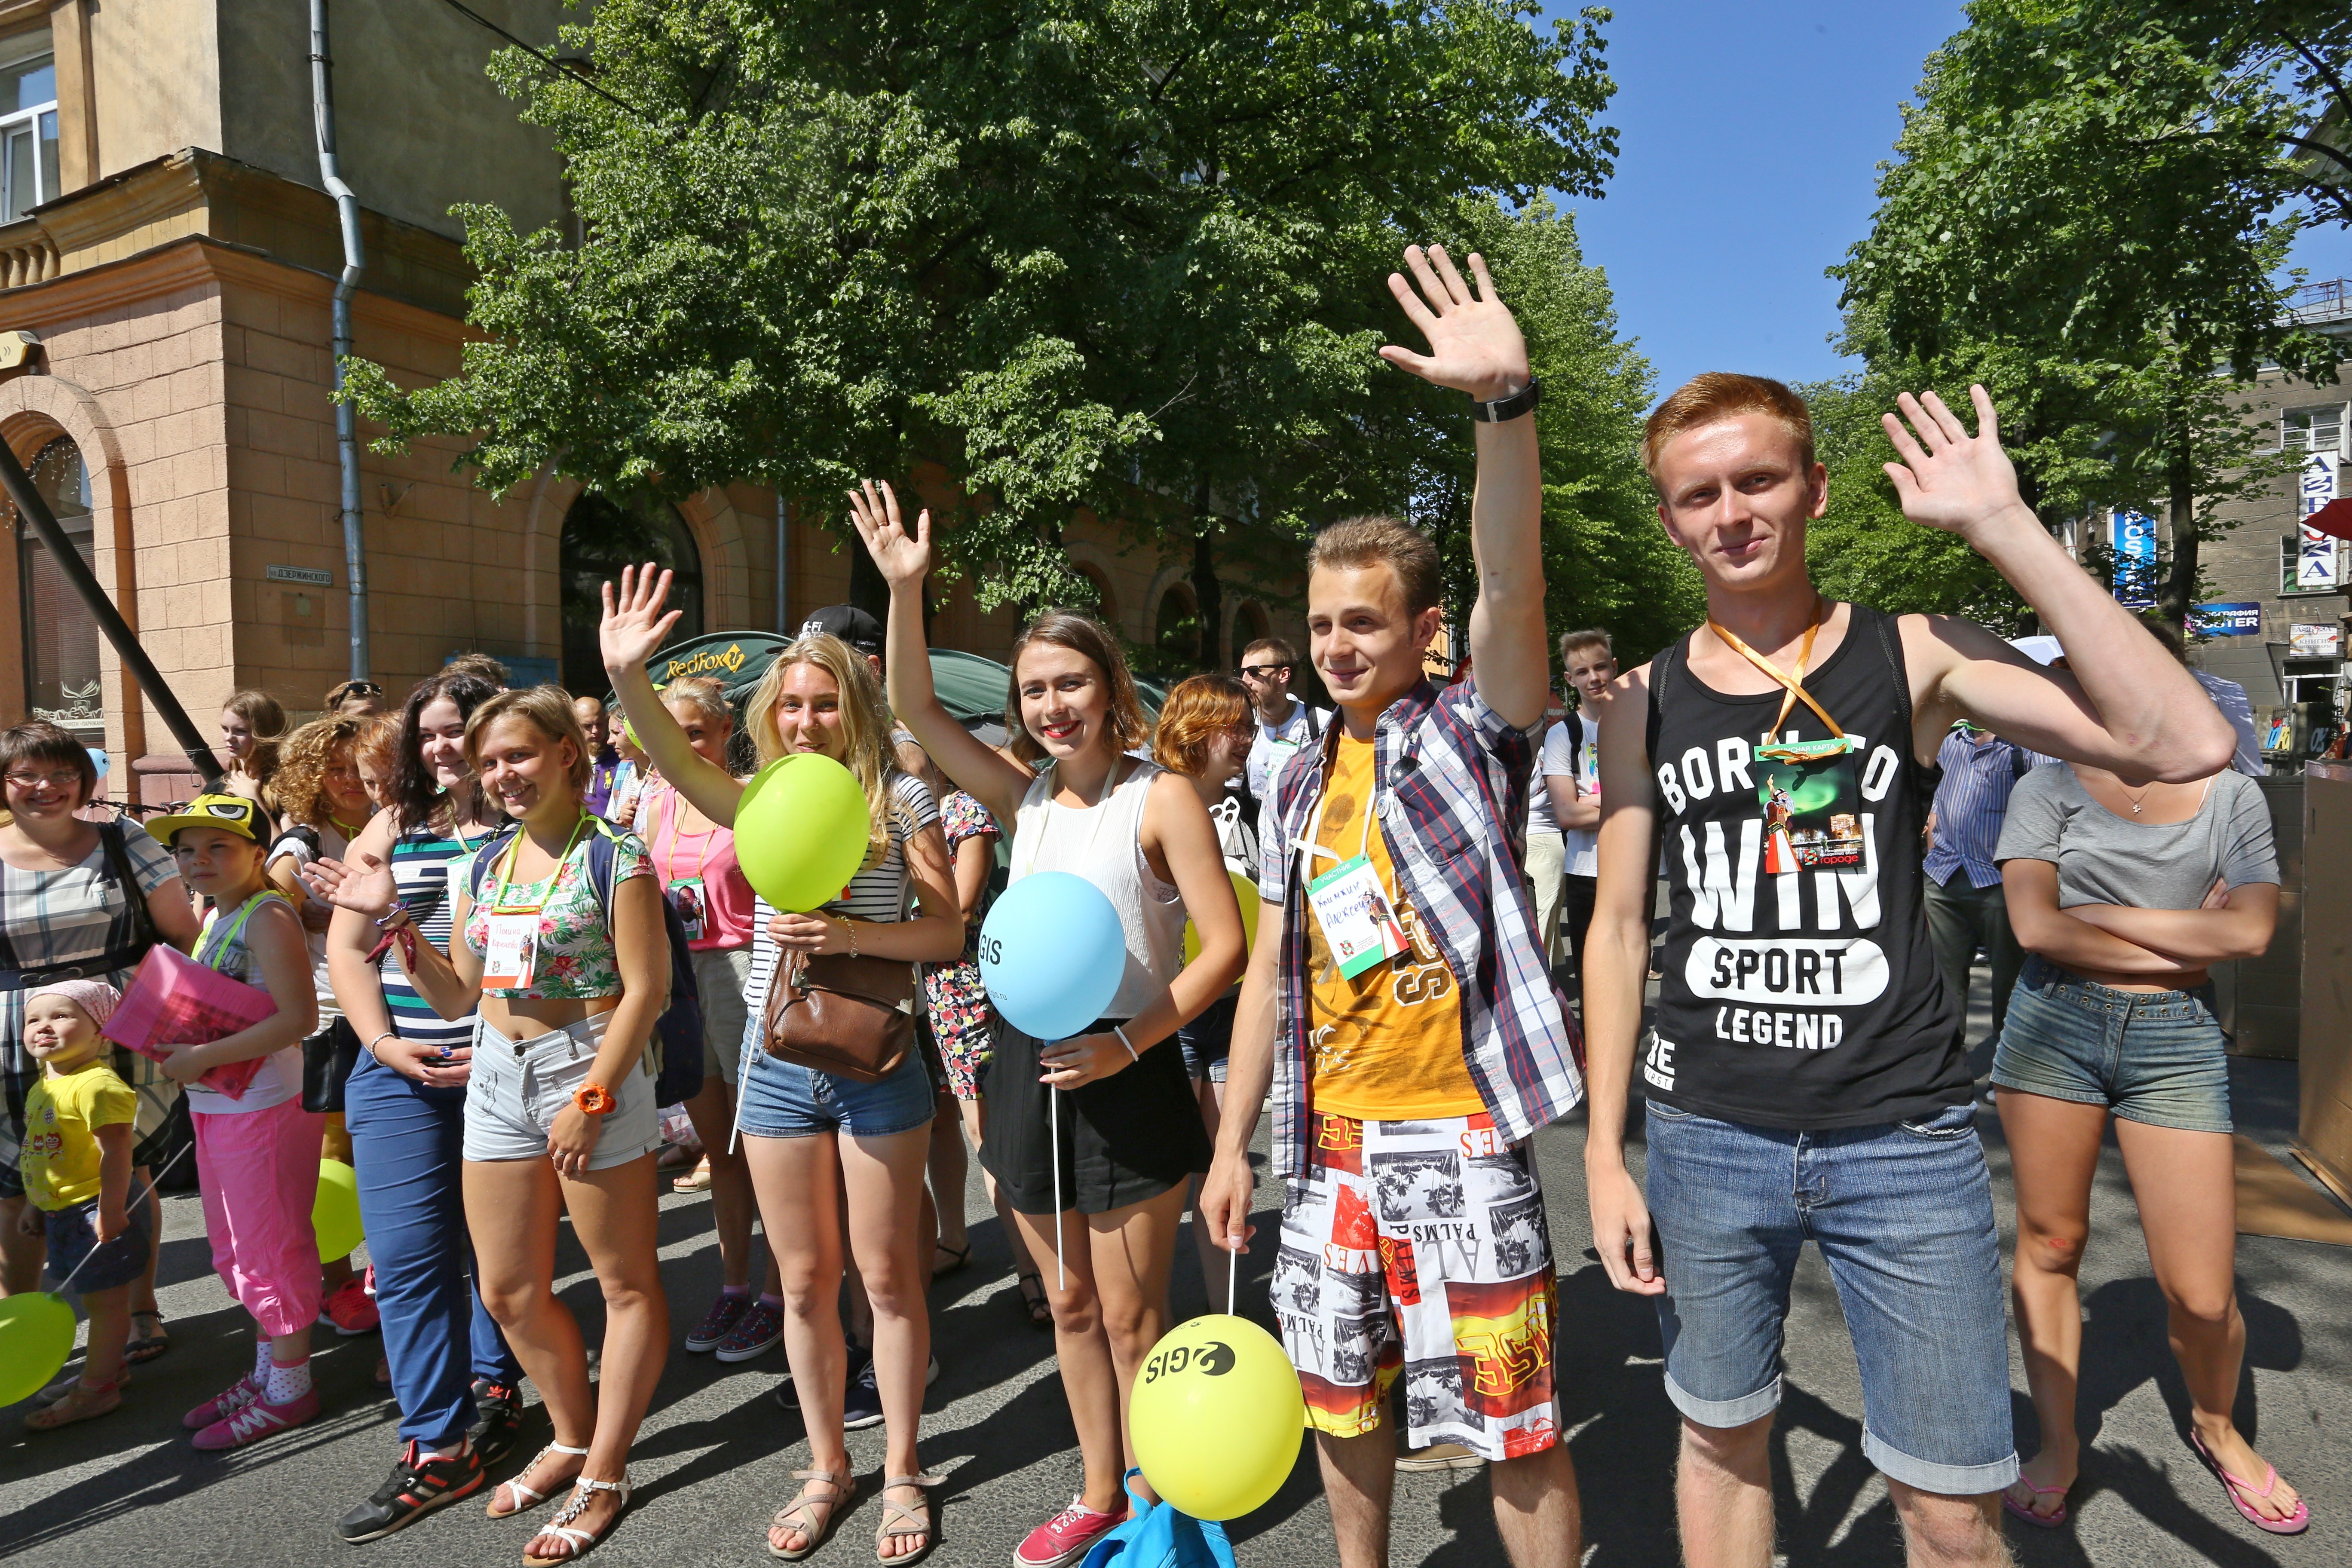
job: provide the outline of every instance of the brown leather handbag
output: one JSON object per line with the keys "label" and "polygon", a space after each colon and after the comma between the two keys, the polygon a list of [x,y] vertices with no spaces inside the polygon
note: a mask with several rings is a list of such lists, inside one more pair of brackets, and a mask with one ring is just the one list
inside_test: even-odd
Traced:
{"label": "brown leather handbag", "polygon": [[911,963],[870,956],[784,954],[772,984],[763,1015],[762,1039],[766,1052],[776,1058],[859,1082],[879,1082],[892,1074],[917,1044],[913,1004],[916,967]]}

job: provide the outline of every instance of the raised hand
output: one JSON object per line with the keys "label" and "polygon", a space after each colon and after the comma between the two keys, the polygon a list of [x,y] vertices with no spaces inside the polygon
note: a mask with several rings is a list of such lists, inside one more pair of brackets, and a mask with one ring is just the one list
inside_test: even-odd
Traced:
{"label": "raised hand", "polygon": [[1391,344],[1380,349],[1381,358],[1433,384],[1466,393],[1481,401],[1496,401],[1525,388],[1531,378],[1525,342],[1512,313],[1499,301],[1482,257],[1474,251],[1467,259],[1478,287],[1475,292],[1460,275],[1442,246],[1430,247],[1408,247],[1404,256],[1414,282],[1394,272],[1387,279],[1393,296],[1431,345],[1426,356]]}
{"label": "raised hand", "polygon": [[1899,412],[1882,415],[1882,425],[1903,461],[1882,465],[1895,487],[1904,514],[1915,522],[1969,537],[1979,525],[2021,505],[2014,467],[1999,444],[1997,418],[1990,398],[1981,384],[1969,388],[1979,426],[1973,437],[1939,396],[1931,391],[1921,399],[1904,393],[1897,399]]}
{"label": "raised hand", "polygon": [[323,857],[300,866],[298,874],[313,897],[334,907],[351,910],[374,920],[388,914],[399,901],[395,880],[388,864],[373,854],[361,854],[352,866]]}
{"label": "raised hand", "polygon": [[663,611],[672,577],[671,572],[647,561],[642,567],[624,567],[617,592],[610,581],[603,585],[603,612],[599,628],[600,651],[607,671],[644,666],[664,645],[683,610]]}
{"label": "raised hand", "polygon": [[849,491],[853,520],[863,542],[887,584],[919,582],[931,569],[930,521],[927,508],[919,512],[912,533],[904,527],[895,492],[887,481],[863,480],[862,489]]}

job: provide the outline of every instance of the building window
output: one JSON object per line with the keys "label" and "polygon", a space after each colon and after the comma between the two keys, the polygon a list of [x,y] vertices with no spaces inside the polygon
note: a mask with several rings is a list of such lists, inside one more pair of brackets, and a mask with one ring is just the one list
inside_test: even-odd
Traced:
{"label": "building window", "polygon": [[2288,411],[2282,416],[2282,447],[2289,451],[2336,453],[2341,450],[2344,412],[2342,404],[2326,406]]}
{"label": "building window", "polygon": [[595,491],[583,491],[566,514],[561,539],[562,625],[562,679],[568,690],[601,694],[609,687],[597,641],[604,583],[617,584],[623,568],[652,560],[674,573],[667,606],[683,612],[670,637],[674,643],[703,635],[703,579],[698,550],[681,516],[667,503],[649,495],[617,500]]}
{"label": "building window", "polygon": [[39,52],[22,53],[0,67],[0,222],[13,223],[25,217],[34,207],[58,195],[59,187],[58,124],[56,68],[46,32],[30,40],[19,40],[19,49],[37,40]]}
{"label": "building window", "polygon": [[[16,540],[26,710],[32,718],[58,722],[90,747],[105,747],[106,723],[101,694],[99,629],[91,614],[41,538],[8,505],[7,511]],[[89,477],[75,442],[61,436],[41,448],[29,466],[30,478],[86,564],[94,565],[91,495]]]}

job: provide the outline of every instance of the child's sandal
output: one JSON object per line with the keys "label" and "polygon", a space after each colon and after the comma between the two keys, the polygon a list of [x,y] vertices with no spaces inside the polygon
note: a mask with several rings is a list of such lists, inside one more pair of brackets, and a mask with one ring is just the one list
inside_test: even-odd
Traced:
{"label": "child's sandal", "polygon": [[109,1383],[95,1384],[79,1382],[62,1396],[26,1417],[24,1424],[28,1430],[44,1431],[108,1414],[120,1407],[122,1402],[121,1391],[127,1378],[120,1377]]}
{"label": "child's sandal", "polygon": [[[906,1505],[892,1501],[887,1495],[892,1489],[906,1487],[920,1489],[944,1485],[944,1478],[926,1474],[887,1476],[878,1495],[884,1514],[876,1532],[876,1557],[887,1568],[899,1568],[926,1557],[936,1542],[935,1511],[926,1490],[919,1505]],[[895,1556],[887,1553],[884,1548],[894,1540],[915,1538],[919,1542],[912,1550]]]}
{"label": "child's sandal", "polygon": [[163,1326],[164,1315],[160,1310],[132,1310],[130,1316],[135,1328],[141,1320],[152,1320],[152,1327],[142,1332],[135,1331],[126,1343],[125,1353],[127,1363],[137,1364],[152,1361],[169,1351],[171,1342]]}
{"label": "child's sandal", "polygon": [[[486,1511],[487,1518],[502,1519],[519,1514],[547,1500],[547,1495],[526,1484],[522,1478],[529,1475],[551,1454],[560,1453],[585,1458],[590,1450],[551,1442],[531,1459],[516,1477],[499,1483]],[[513,1507],[501,1510],[497,1506],[500,1491],[510,1491],[518,1500]]]}

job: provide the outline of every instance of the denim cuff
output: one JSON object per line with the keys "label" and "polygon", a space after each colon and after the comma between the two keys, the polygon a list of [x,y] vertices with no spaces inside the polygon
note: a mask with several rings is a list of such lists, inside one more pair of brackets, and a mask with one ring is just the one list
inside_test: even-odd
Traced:
{"label": "denim cuff", "polygon": [[1781,1378],[1777,1374],[1768,1385],[1742,1397],[1723,1401],[1711,1401],[1699,1398],[1682,1387],[1668,1371],[1664,1375],[1664,1387],[1670,1400],[1682,1415],[1698,1425],[1713,1428],[1728,1429],[1744,1426],[1774,1413],[1781,1398]]}
{"label": "denim cuff", "polygon": [[2013,1451],[1996,1461],[1974,1465],[1940,1464],[1915,1458],[1889,1446],[1870,1430],[1865,1421],[1862,1444],[1864,1454],[1883,1475],[1925,1492],[1958,1497],[1974,1497],[2002,1490],[2018,1479],[2021,1467]]}

